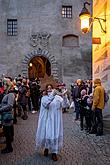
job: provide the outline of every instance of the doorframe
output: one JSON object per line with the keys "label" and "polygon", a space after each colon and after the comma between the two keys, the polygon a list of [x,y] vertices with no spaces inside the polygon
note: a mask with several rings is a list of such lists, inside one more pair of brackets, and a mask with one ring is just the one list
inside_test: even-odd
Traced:
{"label": "doorframe", "polygon": [[48,59],[51,65],[51,75],[55,78],[53,79],[58,80],[59,79],[58,74],[58,70],[57,63],[54,56],[52,56],[49,52],[49,51],[39,48],[37,49],[32,51],[26,55],[25,56],[22,62],[22,74],[24,77],[28,77],[28,65],[31,59],[38,56],[43,56]]}

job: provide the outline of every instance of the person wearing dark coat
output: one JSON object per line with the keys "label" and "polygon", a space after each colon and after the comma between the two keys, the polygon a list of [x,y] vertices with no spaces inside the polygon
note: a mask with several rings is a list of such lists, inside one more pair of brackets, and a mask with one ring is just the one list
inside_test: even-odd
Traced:
{"label": "person wearing dark coat", "polygon": [[27,120],[28,117],[27,112],[28,98],[27,93],[29,89],[29,86],[28,88],[27,83],[25,79],[23,79],[23,83],[18,89],[18,102],[21,107],[23,111],[23,115],[20,117],[24,120]]}
{"label": "person wearing dark coat", "polygon": [[79,100],[81,97],[81,92],[83,89],[87,89],[86,88],[84,85],[82,80],[80,78],[79,80],[78,78],[77,83],[72,90],[72,98],[74,102],[75,106],[76,117],[75,120],[78,120],[80,115],[80,107]]}
{"label": "person wearing dark coat", "polygon": [[84,119],[85,117],[86,126],[86,130],[89,132],[91,129],[91,116],[90,118],[91,114],[91,109],[89,104],[88,103],[89,95],[87,95],[87,92],[84,88],[81,92],[81,98],[79,102],[80,104],[80,127],[82,131],[84,128]]}
{"label": "person wearing dark coat", "polygon": [[32,102],[33,107],[33,111],[31,112],[37,112],[39,110],[39,106],[40,92],[40,86],[34,81],[33,81],[30,87],[30,94]]}

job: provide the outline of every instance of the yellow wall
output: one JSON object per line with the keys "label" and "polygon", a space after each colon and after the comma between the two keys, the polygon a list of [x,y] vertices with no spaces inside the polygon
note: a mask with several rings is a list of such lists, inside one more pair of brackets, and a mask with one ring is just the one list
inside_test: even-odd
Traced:
{"label": "yellow wall", "polygon": [[[101,29],[100,25],[98,21],[94,21],[93,26],[93,37],[100,37],[101,39],[101,44],[93,44],[93,48],[92,46],[93,52],[92,50],[93,54],[93,79],[96,78],[101,78],[102,81],[104,86],[109,93],[110,93],[110,0],[93,0],[93,17],[106,18],[106,33],[103,33]],[[105,30],[105,23],[102,21],[101,20],[102,25],[104,28]]]}

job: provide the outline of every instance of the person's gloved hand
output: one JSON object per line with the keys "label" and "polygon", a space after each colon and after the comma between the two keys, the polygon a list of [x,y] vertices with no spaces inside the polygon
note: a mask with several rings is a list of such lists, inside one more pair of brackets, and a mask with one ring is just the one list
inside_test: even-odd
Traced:
{"label": "person's gloved hand", "polygon": [[55,89],[53,89],[52,93],[54,96],[57,95],[57,90]]}

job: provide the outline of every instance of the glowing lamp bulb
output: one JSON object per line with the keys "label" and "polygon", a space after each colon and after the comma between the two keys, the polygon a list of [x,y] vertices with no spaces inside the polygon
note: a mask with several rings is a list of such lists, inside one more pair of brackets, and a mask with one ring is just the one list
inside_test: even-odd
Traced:
{"label": "glowing lamp bulb", "polygon": [[32,63],[30,63],[29,66],[32,67]]}

